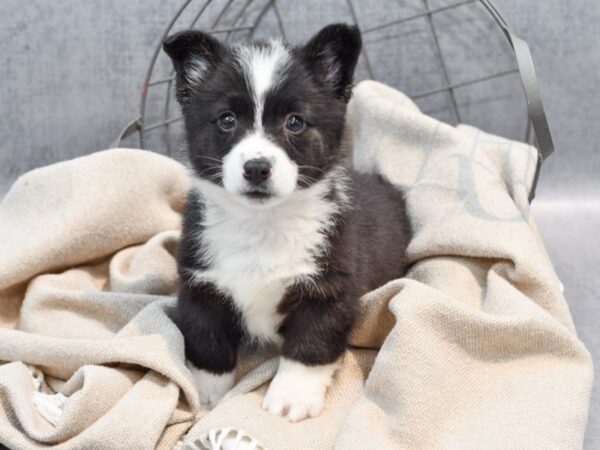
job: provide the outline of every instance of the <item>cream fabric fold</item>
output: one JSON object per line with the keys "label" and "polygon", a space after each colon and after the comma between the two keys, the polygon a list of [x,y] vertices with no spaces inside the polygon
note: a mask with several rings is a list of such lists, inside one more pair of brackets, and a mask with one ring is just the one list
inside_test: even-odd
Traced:
{"label": "cream fabric fold", "polygon": [[426,116],[402,93],[375,82],[363,82],[355,88],[348,115],[356,169],[378,173],[406,191],[414,236],[408,251],[412,266],[406,277],[389,283],[362,297],[363,314],[320,417],[293,424],[260,409],[260,401],[278,363],[275,354],[242,354],[236,386],[213,411],[202,410],[184,359],[183,339],[172,320],[177,283],[174,255],[179,235],[181,209],[188,186],[186,172],[179,163],[148,151],[115,149],[38,169],[19,178],[0,206],[0,442],[12,449],[102,449],[201,448],[219,429],[231,427],[268,449],[581,448],[592,380],[591,357],[577,337],[560,285],[531,216],[526,196],[535,170],[535,149],[464,126],[452,127]]}

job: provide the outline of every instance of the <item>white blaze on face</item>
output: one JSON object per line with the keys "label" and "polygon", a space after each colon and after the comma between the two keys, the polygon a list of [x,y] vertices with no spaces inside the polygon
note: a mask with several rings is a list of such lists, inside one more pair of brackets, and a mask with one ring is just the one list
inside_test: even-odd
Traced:
{"label": "white blaze on face", "polygon": [[248,87],[252,95],[255,105],[254,118],[255,130],[262,130],[262,117],[264,106],[264,99],[267,92],[277,86],[285,76],[286,69],[290,62],[291,56],[288,50],[280,40],[273,40],[267,45],[259,47],[255,46],[243,46],[238,48],[236,55],[239,67],[245,78]]}
{"label": "white blaze on face", "polygon": [[239,68],[243,74],[255,106],[254,115],[254,130],[235,145],[223,160],[223,182],[225,189],[234,194],[241,195],[248,189],[248,184],[243,175],[244,171],[244,164],[249,160],[263,157],[268,159],[272,165],[271,176],[266,186],[275,197],[285,197],[293,192],[297,182],[298,168],[283,149],[268,138],[263,129],[262,119],[266,94],[280,83],[285,76],[285,72],[291,57],[287,48],[279,41],[275,40],[264,46],[243,46],[237,49],[236,56]]}

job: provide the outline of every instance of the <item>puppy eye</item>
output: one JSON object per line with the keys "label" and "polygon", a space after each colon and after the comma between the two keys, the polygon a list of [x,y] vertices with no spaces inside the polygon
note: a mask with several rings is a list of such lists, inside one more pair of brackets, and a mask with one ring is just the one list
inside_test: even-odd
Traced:
{"label": "puppy eye", "polygon": [[286,128],[292,132],[294,133],[298,133],[303,130],[305,126],[305,122],[304,121],[300,116],[294,114],[287,116],[286,124]]}
{"label": "puppy eye", "polygon": [[236,118],[234,114],[230,112],[226,112],[220,116],[218,120],[218,124],[221,129],[225,131],[229,131],[233,129],[236,125]]}

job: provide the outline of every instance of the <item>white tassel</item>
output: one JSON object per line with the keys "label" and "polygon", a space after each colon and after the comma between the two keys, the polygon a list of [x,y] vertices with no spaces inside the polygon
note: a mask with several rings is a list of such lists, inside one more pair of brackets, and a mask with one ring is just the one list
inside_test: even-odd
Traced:
{"label": "white tassel", "polygon": [[27,365],[27,366],[32,376],[32,380],[35,390],[32,399],[34,405],[42,417],[54,426],[56,426],[61,419],[68,397],[67,397],[61,393],[49,394],[41,392],[45,378],[43,372],[35,366]]}
{"label": "white tassel", "polygon": [[51,394],[46,394],[39,392],[33,392],[33,402],[40,414],[50,423],[55,426],[57,425],[62,416],[68,398],[61,393]]}
{"label": "white tassel", "polygon": [[44,375],[42,371],[36,367],[35,366],[27,365],[27,367],[30,372],[32,376],[34,385],[36,390],[39,391],[41,390],[42,384],[44,381]]}

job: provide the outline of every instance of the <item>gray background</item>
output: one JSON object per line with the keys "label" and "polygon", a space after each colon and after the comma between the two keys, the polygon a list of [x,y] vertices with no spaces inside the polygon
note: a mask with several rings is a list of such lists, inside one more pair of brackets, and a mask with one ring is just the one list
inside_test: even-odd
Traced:
{"label": "gray background", "polygon": [[[138,115],[140,86],[149,59],[166,23],[181,2],[173,0],[62,0],[44,1],[0,0],[0,197],[19,174],[34,168],[106,148],[126,123]],[[495,0],[515,29],[531,46],[550,123],[558,151],[545,165],[533,210],[565,290],[581,338],[598,362],[600,355],[597,294],[600,290],[600,240],[596,235],[600,227],[600,52],[600,3],[596,0]],[[458,82],[501,71],[515,66],[506,43],[480,7],[472,5],[434,16],[442,50],[447,59],[450,81]],[[420,19],[364,37],[376,78],[414,94],[444,85],[427,20]],[[456,90],[462,120],[515,139],[524,137],[524,106],[516,75]],[[344,1],[279,1],[289,39],[298,41],[330,21],[351,20]],[[361,28],[422,12],[426,0],[354,1]],[[447,94],[443,93],[418,101],[423,110],[441,119],[455,123]],[[600,392],[595,388],[586,437],[586,449],[600,447]],[[160,119],[158,113],[164,102],[164,91],[153,90],[149,100],[149,122]],[[276,29],[273,14],[267,14],[258,37],[273,34]],[[148,139],[154,151],[165,152],[164,134],[159,131]],[[162,56],[156,69],[156,78],[169,74],[167,62]],[[204,26],[214,18],[220,2],[215,0],[215,7],[207,9]],[[429,0],[430,7],[453,3],[459,0]],[[358,69],[359,78],[368,77],[363,58]],[[136,146],[136,139],[128,139],[125,144]],[[247,20],[251,22],[253,11],[250,7]]]}

